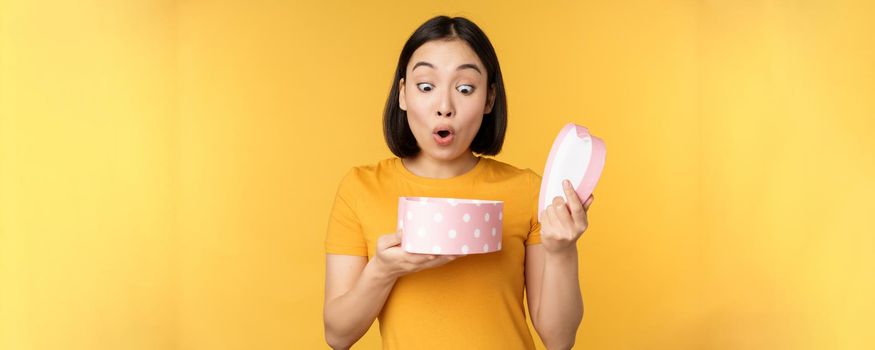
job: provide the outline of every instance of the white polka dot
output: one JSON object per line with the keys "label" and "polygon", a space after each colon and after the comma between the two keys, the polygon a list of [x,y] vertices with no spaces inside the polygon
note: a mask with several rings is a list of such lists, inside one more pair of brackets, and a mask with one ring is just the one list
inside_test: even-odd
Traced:
{"label": "white polka dot", "polygon": [[406,249],[408,252],[413,251],[413,247],[411,243],[409,243],[406,245]]}
{"label": "white polka dot", "polygon": [[499,212],[499,221],[501,221],[503,216],[503,212]]}
{"label": "white polka dot", "polygon": [[487,223],[489,221],[490,217],[489,213],[485,213],[484,215],[484,219]]}
{"label": "white polka dot", "polygon": [[417,233],[420,237],[425,237],[427,234],[427,232],[425,228],[420,228]]}
{"label": "white polka dot", "polygon": [[463,216],[463,221],[465,222],[469,222],[470,220],[470,215],[467,213],[466,212]]}
{"label": "white polka dot", "polygon": [[479,238],[481,233],[480,229],[479,228],[474,230],[474,236],[477,238]]}
{"label": "white polka dot", "polygon": [[484,244],[483,249],[484,252],[488,252],[489,250],[489,246],[488,244]]}
{"label": "white polka dot", "polygon": [[497,246],[497,250],[501,250],[502,244],[501,242],[498,242]]}
{"label": "white polka dot", "polygon": [[474,200],[474,204],[477,206],[480,206],[481,205],[481,201],[479,200]]}
{"label": "white polka dot", "polygon": [[427,203],[427,198],[425,197],[421,197],[420,200],[420,204],[422,205],[426,205]]}
{"label": "white polka dot", "polygon": [[441,247],[437,245],[435,245],[434,247],[433,245],[432,252],[435,254],[440,254],[441,252]]}
{"label": "white polka dot", "polygon": [[493,227],[491,233],[493,237],[496,236],[497,232],[497,231],[495,227]]}
{"label": "white polka dot", "polygon": [[434,216],[434,221],[437,222],[441,222],[442,220],[442,214],[440,213],[435,213]]}
{"label": "white polka dot", "polygon": [[454,239],[456,238],[457,232],[456,230],[452,229],[448,231],[448,234],[449,238]]}
{"label": "white polka dot", "polygon": [[448,203],[452,206],[457,206],[458,204],[456,200],[454,199],[448,199]]}
{"label": "white polka dot", "polygon": [[398,223],[398,227],[401,228],[403,228],[403,220],[399,219]]}
{"label": "white polka dot", "polygon": [[467,245],[463,245],[461,248],[461,252],[464,254],[468,254],[469,250],[469,247]]}
{"label": "white polka dot", "polygon": [[408,220],[412,220],[413,219],[413,215],[412,211],[407,211],[407,218]]}

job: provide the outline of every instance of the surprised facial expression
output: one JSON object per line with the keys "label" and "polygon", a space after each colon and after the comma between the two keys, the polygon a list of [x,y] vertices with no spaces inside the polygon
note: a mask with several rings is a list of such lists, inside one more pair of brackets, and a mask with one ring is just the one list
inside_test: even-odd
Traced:
{"label": "surprised facial expression", "polygon": [[399,83],[399,104],[401,109],[407,112],[408,123],[421,149],[432,159],[450,160],[470,151],[470,145],[482,123],[484,115],[491,112],[494,101],[494,87],[488,86],[487,71],[477,55],[466,42],[457,39],[431,41],[422,45],[413,53],[406,69],[406,79],[402,78]]}

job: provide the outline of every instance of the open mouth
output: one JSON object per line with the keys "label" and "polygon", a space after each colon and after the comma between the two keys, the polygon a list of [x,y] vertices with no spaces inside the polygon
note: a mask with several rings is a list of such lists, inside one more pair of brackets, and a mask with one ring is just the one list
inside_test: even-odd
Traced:
{"label": "open mouth", "polygon": [[453,127],[447,124],[436,126],[433,130],[433,136],[435,141],[439,146],[446,147],[451,145],[454,141],[454,137],[455,131]]}
{"label": "open mouth", "polygon": [[454,131],[452,127],[446,126],[438,126],[433,133],[435,142],[440,146],[444,147],[448,146],[452,144],[454,140]]}

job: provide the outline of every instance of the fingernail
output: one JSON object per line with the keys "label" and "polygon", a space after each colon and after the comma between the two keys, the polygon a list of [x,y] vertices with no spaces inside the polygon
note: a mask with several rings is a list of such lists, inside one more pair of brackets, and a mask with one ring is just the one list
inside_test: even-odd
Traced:
{"label": "fingernail", "polygon": [[563,181],[563,184],[566,186],[570,186],[570,181],[566,179],[566,180]]}

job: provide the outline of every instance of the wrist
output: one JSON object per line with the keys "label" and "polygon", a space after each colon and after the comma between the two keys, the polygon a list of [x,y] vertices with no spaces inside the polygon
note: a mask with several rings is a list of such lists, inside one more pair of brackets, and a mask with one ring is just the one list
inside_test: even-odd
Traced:
{"label": "wrist", "polygon": [[381,281],[389,283],[393,283],[399,276],[395,273],[391,271],[385,263],[385,262],[375,255],[370,261],[367,265],[369,265],[365,268],[370,268],[372,273],[374,277]]}
{"label": "wrist", "polygon": [[573,244],[563,249],[552,251],[545,251],[545,258],[553,260],[561,260],[576,259],[578,255],[578,250],[576,244]]}

